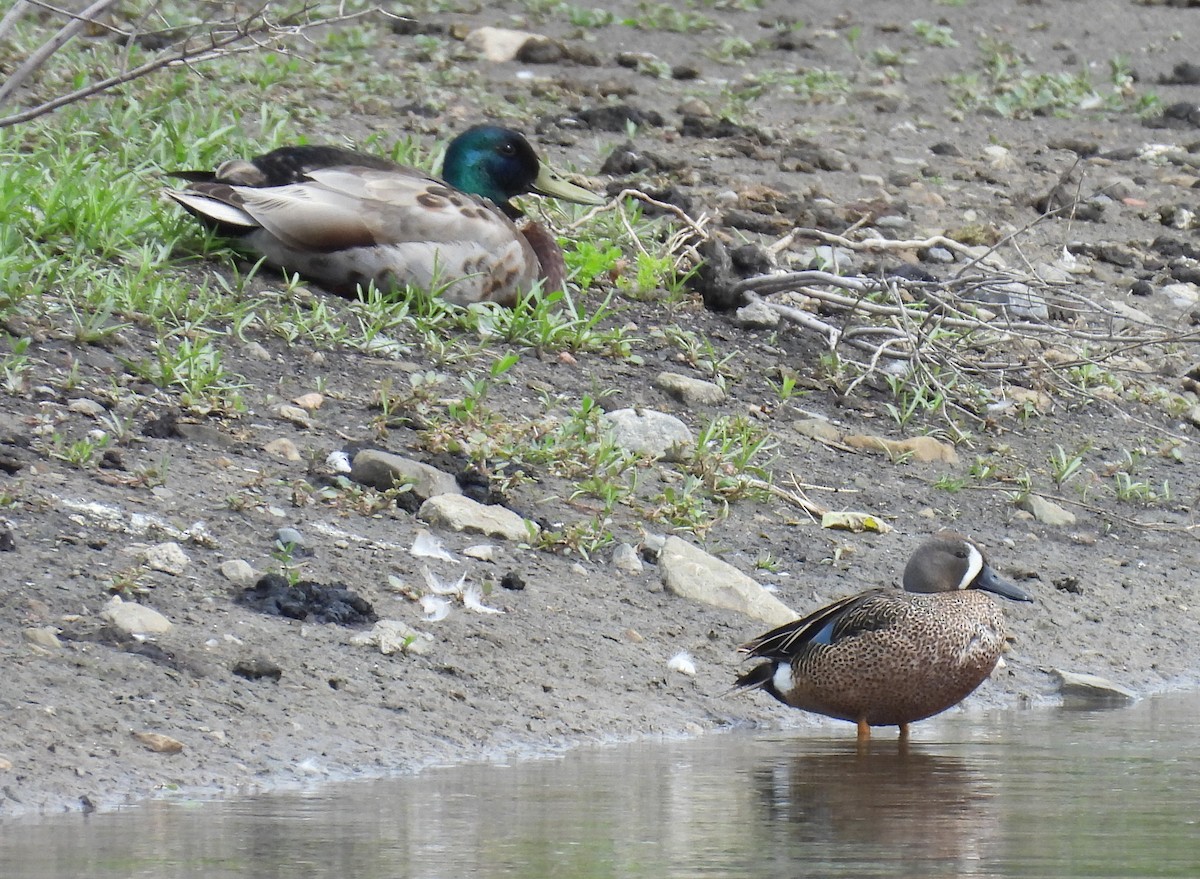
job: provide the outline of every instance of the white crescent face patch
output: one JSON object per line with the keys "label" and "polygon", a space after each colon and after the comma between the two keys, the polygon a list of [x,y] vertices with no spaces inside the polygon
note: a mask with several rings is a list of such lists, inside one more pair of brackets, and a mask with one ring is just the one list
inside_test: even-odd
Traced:
{"label": "white crescent face patch", "polygon": [[967,543],[969,553],[967,562],[967,569],[957,587],[960,590],[967,589],[980,573],[984,564],[984,560],[980,551],[974,545]]}

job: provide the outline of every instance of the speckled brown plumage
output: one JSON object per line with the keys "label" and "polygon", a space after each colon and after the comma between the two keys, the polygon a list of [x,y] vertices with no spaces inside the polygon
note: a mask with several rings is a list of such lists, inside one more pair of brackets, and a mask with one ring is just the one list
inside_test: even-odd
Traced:
{"label": "speckled brown plumage", "polygon": [[780,701],[793,707],[858,723],[861,737],[869,726],[906,725],[946,710],[974,691],[994,669],[1006,643],[1006,627],[1000,607],[980,590],[992,591],[1014,600],[1031,600],[1026,592],[998,578],[976,545],[958,535],[943,532],[917,550],[905,571],[905,591],[873,590],[846,598],[750,641],[740,649],[753,657],[767,659],[737,680],[741,688],[762,688]]}

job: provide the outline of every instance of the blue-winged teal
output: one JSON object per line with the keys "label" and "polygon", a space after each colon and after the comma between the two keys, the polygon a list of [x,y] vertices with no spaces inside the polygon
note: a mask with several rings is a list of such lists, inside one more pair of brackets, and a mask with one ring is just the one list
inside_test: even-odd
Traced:
{"label": "blue-winged teal", "polygon": [[780,701],[797,708],[857,723],[859,743],[869,740],[870,726],[898,725],[902,739],[908,736],[908,724],[934,715],[960,702],[983,682],[997,665],[1007,636],[1000,607],[979,589],[1019,601],[1033,600],[1026,591],[999,578],[977,545],[957,533],[942,531],[918,548],[908,563],[903,576],[904,592],[877,589],[850,596],[765,634],[740,648],[742,652],[768,660],[737,679],[737,688],[761,688]]}
{"label": "blue-winged teal", "polygon": [[602,203],[598,196],[564,180],[540,162],[532,147],[518,132],[495,126],[475,126],[454,139],[447,148],[442,181],[385,159],[327,146],[285,147],[254,159],[228,161],[214,172],[182,172],[175,175],[192,181],[187,189],[165,193],[209,227],[231,238],[275,267],[295,272],[333,291],[350,296],[373,280],[383,290],[412,285],[461,304],[489,301],[511,306],[541,280],[545,290],[562,288],[565,272],[561,251],[551,233],[522,215],[509,199],[529,192],[587,204]]}

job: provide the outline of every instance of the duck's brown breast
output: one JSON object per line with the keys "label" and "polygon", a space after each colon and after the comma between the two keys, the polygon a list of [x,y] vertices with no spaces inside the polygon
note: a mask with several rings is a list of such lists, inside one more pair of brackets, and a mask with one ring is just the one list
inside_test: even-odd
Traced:
{"label": "duck's brown breast", "polygon": [[890,625],[844,638],[831,645],[814,644],[793,661],[793,688],[786,694],[789,705],[853,721],[864,719],[871,725],[891,725],[916,721],[940,712],[958,703],[980,685],[993,670],[1004,646],[1005,628],[1001,609],[982,592],[963,592],[896,596],[887,600],[904,603],[893,608],[898,612]]}

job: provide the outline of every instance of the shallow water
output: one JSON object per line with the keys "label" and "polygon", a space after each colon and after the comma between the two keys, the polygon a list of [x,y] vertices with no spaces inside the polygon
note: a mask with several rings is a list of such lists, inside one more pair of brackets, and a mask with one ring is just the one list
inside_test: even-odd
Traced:
{"label": "shallow water", "polygon": [[627,877],[869,877],[1200,876],[1200,738],[1195,731],[1200,695],[1152,698],[1130,709],[1088,712],[1053,710],[953,715],[916,726],[908,751],[900,750],[890,729],[878,731],[867,754],[856,753],[853,725],[831,724],[819,732],[726,733],[697,740],[577,750],[560,759],[431,770],[417,777],[329,786],[314,792],[265,795],[213,803],[158,802],[116,813],[0,823],[0,877],[188,877],[462,879],[466,877]]}

